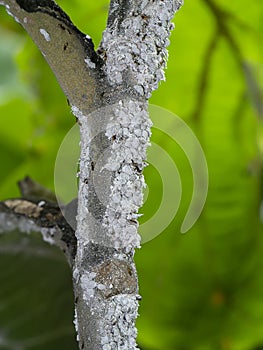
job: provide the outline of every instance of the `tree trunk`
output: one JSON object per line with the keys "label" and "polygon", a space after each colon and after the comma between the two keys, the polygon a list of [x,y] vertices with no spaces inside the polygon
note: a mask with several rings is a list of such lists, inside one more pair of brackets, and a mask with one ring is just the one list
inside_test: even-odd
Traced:
{"label": "tree trunk", "polygon": [[12,201],[3,202],[0,228],[7,231],[11,228],[5,226],[6,217],[23,232],[38,229],[46,239],[50,239],[67,253],[68,259],[72,267],[75,298],[75,323],[80,349],[135,349],[137,332],[135,326],[139,299],[137,275],[133,259],[135,248],[140,247],[140,237],[138,233],[138,210],[142,204],[144,183],[142,172],[145,165],[146,151],[149,141],[151,124],[147,110],[147,102],[153,90],[157,88],[159,80],[163,80],[170,32],[173,26],[171,21],[175,13],[182,4],[182,0],[111,0],[107,25],[100,46],[96,52],[91,39],[79,31],[72,23],[69,17],[52,0],[0,0],[10,14],[25,28],[39,48],[54,72],[71,105],[72,111],[78,120],[81,137],[77,223],[75,234],[67,226],[68,238],[63,240],[55,219],[52,230],[41,226],[39,219],[43,212],[35,208],[36,214],[32,217],[31,211],[25,211],[22,224],[16,215],[19,211]]}

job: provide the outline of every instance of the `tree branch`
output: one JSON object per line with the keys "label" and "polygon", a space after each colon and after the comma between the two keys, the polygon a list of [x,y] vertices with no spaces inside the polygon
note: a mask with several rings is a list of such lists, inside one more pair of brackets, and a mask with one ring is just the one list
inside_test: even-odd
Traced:
{"label": "tree branch", "polygon": [[43,240],[60,248],[65,254],[70,265],[72,266],[76,252],[76,240],[73,229],[71,227],[65,220],[59,208],[56,204],[45,201],[44,200],[32,201],[25,199],[10,199],[0,203],[0,233],[6,233],[18,230],[22,233],[38,232],[42,234]]}
{"label": "tree branch", "polygon": [[100,80],[102,61],[94,50],[94,45],[91,39],[79,31],[73,24],[70,19],[61,9],[56,3],[50,0],[0,0],[0,3],[6,7],[8,13],[14,17],[16,21],[20,23],[29,34],[40,50],[52,69],[69,101],[73,105],[77,105],[83,109],[91,108],[99,99],[99,87],[98,80]]}
{"label": "tree branch", "polygon": [[[163,71],[167,55],[166,47],[169,43],[168,39],[172,28],[171,19],[181,3],[173,0],[159,1],[115,1],[111,2],[108,24],[98,51],[105,64],[103,68],[107,82],[106,95],[110,91],[122,91],[116,104],[114,100],[89,115],[82,110],[73,105],[73,112],[79,120],[81,135],[81,148],[79,182],[78,222],[76,233],[78,241],[77,256],[73,272],[76,300],[76,317],[75,324],[79,335],[80,347],[84,349],[135,349],[137,332],[135,327],[138,305],[138,292],[137,277],[133,257],[135,248],[140,246],[140,237],[137,231],[138,208],[142,205],[144,182],[142,172],[145,165],[146,151],[149,141],[151,124],[147,110],[147,99],[152,91],[157,88],[158,82],[164,78]],[[92,266],[84,262],[86,256],[94,256]],[[87,314],[92,322],[88,323],[83,320]],[[109,267],[104,270],[102,260]],[[110,294],[110,288],[118,292]],[[124,277],[120,279],[119,270]],[[99,252],[94,255],[93,250]],[[125,281],[129,281],[128,288]]]}
{"label": "tree branch", "polygon": [[105,31],[98,51],[100,55],[105,61],[104,69],[110,85],[113,86],[124,85],[129,90],[131,95],[145,98],[149,98],[152,91],[158,87],[158,83],[165,78],[163,70],[165,68],[168,55],[166,48],[169,44],[170,33],[173,28],[171,21],[175,13],[182,4],[183,0],[162,0],[156,1],[142,0],[112,0],[111,2],[108,20],[108,25]]}
{"label": "tree branch", "polygon": [[229,44],[234,54],[241,69],[243,70],[243,59],[242,54],[232,34],[228,24],[227,22],[231,17],[230,13],[229,13],[222,8],[216,3],[212,0],[204,0],[204,2],[208,7],[212,13],[215,19],[216,24],[218,28],[220,35],[224,36],[227,41]]}
{"label": "tree branch", "polygon": [[[136,269],[133,259],[135,248],[140,247],[140,237],[138,233],[138,210],[142,204],[144,183],[142,172],[145,166],[146,152],[149,141],[151,124],[147,109],[148,105],[147,100],[160,81],[164,79],[163,69],[166,63],[170,32],[173,27],[171,21],[175,13],[182,4],[182,0],[111,0],[108,22],[98,53],[94,52],[93,43],[75,28],[66,14],[52,0],[0,0],[25,28],[39,47],[55,73],[72,106],[72,111],[78,119],[81,137],[77,226],[76,230],[77,248],[73,268],[73,281],[75,297],[75,326],[78,334],[79,348],[87,350],[126,349],[133,350],[137,348],[136,341],[137,331],[135,325],[138,312],[138,285]],[[37,204],[36,211],[42,213]]]}

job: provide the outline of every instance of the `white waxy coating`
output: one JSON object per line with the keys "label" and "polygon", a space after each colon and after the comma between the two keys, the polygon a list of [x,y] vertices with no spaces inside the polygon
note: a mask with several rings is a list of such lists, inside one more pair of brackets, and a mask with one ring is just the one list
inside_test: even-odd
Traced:
{"label": "white waxy coating", "polygon": [[44,37],[47,42],[51,41],[51,38],[49,34],[45,29],[41,28],[39,31]]}
{"label": "white waxy coating", "polygon": [[[105,70],[111,85],[120,84],[124,81],[126,73],[132,74],[132,80],[137,82],[133,87],[136,92],[143,96],[149,98],[152,91],[156,89],[160,81],[165,79],[163,70],[165,67],[168,54],[166,48],[170,44],[169,40],[170,32],[173,27],[171,21],[175,13],[183,2],[180,0],[164,0],[156,2],[146,0],[133,7],[133,10],[129,13],[121,24],[119,28],[114,27],[109,27],[104,31],[101,46],[102,52],[102,56],[106,57],[106,61]],[[135,10],[137,5],[138,11]]]}
{"label": "white waxy coating", "polygon": [[124,248],[128,251],[132,251],[136,247],[140,247],[140,237],[137,232],[138,224],[136,220],[138,216],[137,212],[143,201],[143,189],[145,186],[144,178],[141,172],[145,165],[146,151],[149,144],[150,130],[151,123],[146,109],[148,105],[141,102],[130,100],[119,101],[119,105],[115,109],[115,116],[108,125],[106,131],[106,136],[110,139],[114,138],[111,148],[111,154],[105,167],[108,170],[115,172],[111,190],[109,204],[106,209],[103,224],[107,229],[107,234],[113,238],[115,249]]}

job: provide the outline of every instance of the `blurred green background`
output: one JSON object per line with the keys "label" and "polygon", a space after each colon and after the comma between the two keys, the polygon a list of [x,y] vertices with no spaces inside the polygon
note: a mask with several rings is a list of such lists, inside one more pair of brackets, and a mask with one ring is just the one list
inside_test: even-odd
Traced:
{"label": "blurred green background", "polygon": [[[209,169],[209,192],[203,213],[192,229],[185,235],[180,234],[180,227],[190,202],[193,187],[191,169],[182,151],[176,143],[160,132],[153,131],[153,141],[162,146],[174,160],[180,172],[182,183],[182,201],[176,217],[161,235],[144,245],[136,254],[142,298],[138,323],[139,334],[138,341],[143,350],[263,350],[263,49],[263,0],[232,0],[187,0],[175,18],[176,27],[172,35],[166,79],[149,101],[176,113],[194,130],[205,152]],[[23,29],[0,7],[0,199],[20,196],[15,183],[26,175],[52,189],[55,158],[63,138],[75,122],[62,92],[45,61]],[[37,235],[32,238],[15,233],[0,236],[0,350],[77,349],[72,321],[73,317],[73,301],[70,272],[60,252],[45,245]],[[89,34],[98,46],[107,17],[108,1],[62,0],[58,2],[81,30]],[[160,177],[152,165],[144,171],[150,194],[142,210],[144,214],[142,221],[152,216],[161,200],[162,186]]]}

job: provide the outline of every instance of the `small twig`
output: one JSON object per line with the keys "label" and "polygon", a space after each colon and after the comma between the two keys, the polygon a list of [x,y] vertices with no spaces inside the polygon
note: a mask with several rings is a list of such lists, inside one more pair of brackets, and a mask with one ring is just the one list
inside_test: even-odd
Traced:
{"label": "small twig", "polygon": [[199,122],[199,120],[202,114],[204,107],[207,88],[208,83],[211,69],[213,54],[219,38],[220,34],[219,30],[217,30],[213,36],[209,44],[208,44],[206,52],[203,60],[203,64],[199,80],[198,81],[197,95],[196,104],[194,110],[192,114],[192,120],[195,122]]}
{"label": "small twig", "polygon": [[231,17],[229,13],[220,7],[212,0],[204,0],[205,3],[211,11],[214,16],[219,31],[225,38],[229,44],[232,49],[232,50],[235,55],[239,65],[243,70],[243,59],[241,51],[238,46],[228,26],[227,22]]}

